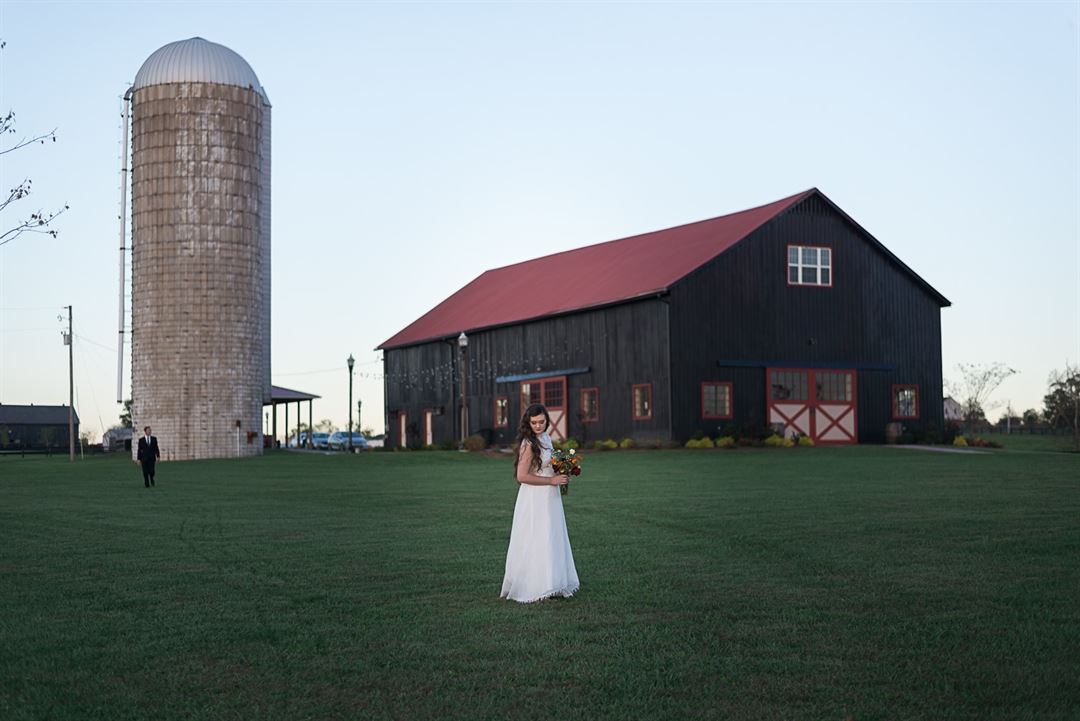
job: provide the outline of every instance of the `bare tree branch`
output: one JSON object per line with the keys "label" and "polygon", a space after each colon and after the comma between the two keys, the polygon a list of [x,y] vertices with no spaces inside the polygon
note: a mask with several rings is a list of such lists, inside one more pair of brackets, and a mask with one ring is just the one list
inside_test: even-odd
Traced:
{"label": "bare tree branch", "polygon": [[1001,404],[989,404],[989,397],[1001,384],[1007,378],[1018,372],[999,362],[988,365],[961,363],[956,366],[962,376],[961,382],[950,382],[946,384],[949,391],[961,404],[965,421],[969,423],[985,420],[985,411]]}
{"label": "bare tree branch", "polygon": [[[0,147],[0,156],[9,153],[35,143],[44,144],[48,139],[56,143],[56,127],[52,131],[30,138],[22,138],[13,145],[9,147]],[[7,115],[0,120],[0,135],[5,135],[16,134],[15,125],[15,115],[14,111],[9,111]]]}
{"label": "bare tree branch", "polygon": [[[50,213],[39,209],[27,218],[19,221],[12,227],[0,233],[0,247],[16,239],[27,232],[46,235],[56,238],[59,231],[50,226],[54,220],[70,208],[66,203],[63,208]],[[0,120],[0,157],[34,144],[43,144],[47,141],[57,142],[56,129],[33,137],[23,137],[9,146],[3,146],[2,139],[15,134],[15,111],[9,110]],[[9,190],[8,197],[0,202],[0,212],[6,210],[11,204],[24,199],[32,193],[32,181],[28,178]],[[6,47],[6,42],[0,39],[0,51]]]}

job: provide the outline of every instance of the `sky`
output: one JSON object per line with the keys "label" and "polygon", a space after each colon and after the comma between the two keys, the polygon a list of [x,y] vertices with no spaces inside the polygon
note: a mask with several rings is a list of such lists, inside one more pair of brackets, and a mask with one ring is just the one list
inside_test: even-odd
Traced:
{"label": "sky", "polygon": [[[94,435],[117,423],[116,375],[121,97],[147,56],[167,43],[197,35],[229,47],[248,60],[273,102],[272,367],[274,384],[318,394],[313,416],[346,425],[349,354],[357,359],[354,393],[364,403],[361,424],[382,430],[382,389],[378,345],[487,269],[581,246],[726,214],[817,187],[953,303],[942,314],[943,376],[959,382],[958,363],[1003,363],[1016,370],[991,399],[1018,411],[1041,406],[1050,371],[1080,361],[1080,5],[1076,3],[380,3],[0,2],[0,111],[15,110],[19,137],[56,129],[58,141],[0,156],[0,188],[32,177],[34,194],[0,213],[4,230],[33,210],[71,206],[56,222],[58,238],[26,235],[0,248],[0,404],[67,403],[67,350],[61,340],[63,306],[74,306],[76,410]],[[125,344],[125,390],[127,396],[131,347]]]}

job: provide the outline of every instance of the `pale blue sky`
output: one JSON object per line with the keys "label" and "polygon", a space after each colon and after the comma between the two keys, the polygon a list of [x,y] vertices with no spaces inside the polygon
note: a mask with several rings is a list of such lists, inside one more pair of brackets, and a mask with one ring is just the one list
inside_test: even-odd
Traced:
{"label": "pale blue sky", "polygon": [[[320,394],[314,414],[345,424],[349,352],[367,374],[380,371],[373,348],[484,270],[539,255],[733,212],[817,186],[955,304],[942,312],[945,378],[958,378],[955,363],[1002,361],[1019,370],[994,396],[1019,410],[1041,405],[1049,370],[1080,358],[1080,10],[1071,3],[634,3],[409,3],[57,3],[0,1],[0,110],[15,109],[22,133],[57,128],[60,142],[2,157],[0,183],[5,189],[30,174],[36,195],[2,214],[3,226],[33,208],[71,204],[57,240],[28,236],[0,248],[0,403],[66,403],[67,360],[56,317],[62,305],[75,305],[77,407],[87,428],[98,432],[116,421],[115,372],[120,97],[146,57],[165,43],[198,35],[232,48],[250,62],[273,102],[273,372],[275,383]],[[360,375],[355,390],[365,403],[363,424],[381,426],[382,382]]]}

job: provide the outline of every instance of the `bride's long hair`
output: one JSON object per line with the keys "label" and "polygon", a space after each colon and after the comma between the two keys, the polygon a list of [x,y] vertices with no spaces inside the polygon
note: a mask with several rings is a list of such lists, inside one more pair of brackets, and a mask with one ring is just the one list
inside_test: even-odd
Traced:
{"label": "bride's long hair", "polygon": [[546,420],[545,431],[551,427],[551,419],[545,405],[535,403],[527,406],[520,420],[517,434],[512,447],[516,449],[514,461],[515,477],[517,472],[517,467],[522,450],[521,445],[524,440],[529,444],[533,452],[533,459],[530,471],[539,471],[541,463],[541,449],[537,435],[533,432],[530,422],[530,418],[543,414]]}

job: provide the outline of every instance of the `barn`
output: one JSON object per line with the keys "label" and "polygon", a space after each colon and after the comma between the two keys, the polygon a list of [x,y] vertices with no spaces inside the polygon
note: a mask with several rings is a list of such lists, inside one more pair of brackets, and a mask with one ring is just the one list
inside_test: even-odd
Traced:
{"label": "barn", "polygon": [[[0,450],[12,451],[64,449],[69,448],[69,407],[65,405],[56,406],[46,405],[16,405],[0,404]],[[73,414],[74,432],[77,440],[79,433],[79,418],[77,412]]]}
{"label": "barn", "polygon": [[482,434],[491,444],[511,443],[524,404],[544,402],[553,413],[553,438],[683,441],[698,434],[759,433],[771,427],[825,444],[882,443],[889,424],[900,423],[913,432],[930,432],[943,426],[940,310],[950,302],[816,188],[766,205],[707,220],[558,253],[485,272],[379,346],[383,353],[388,444],[412,447],[458,443],[468,434]]}

